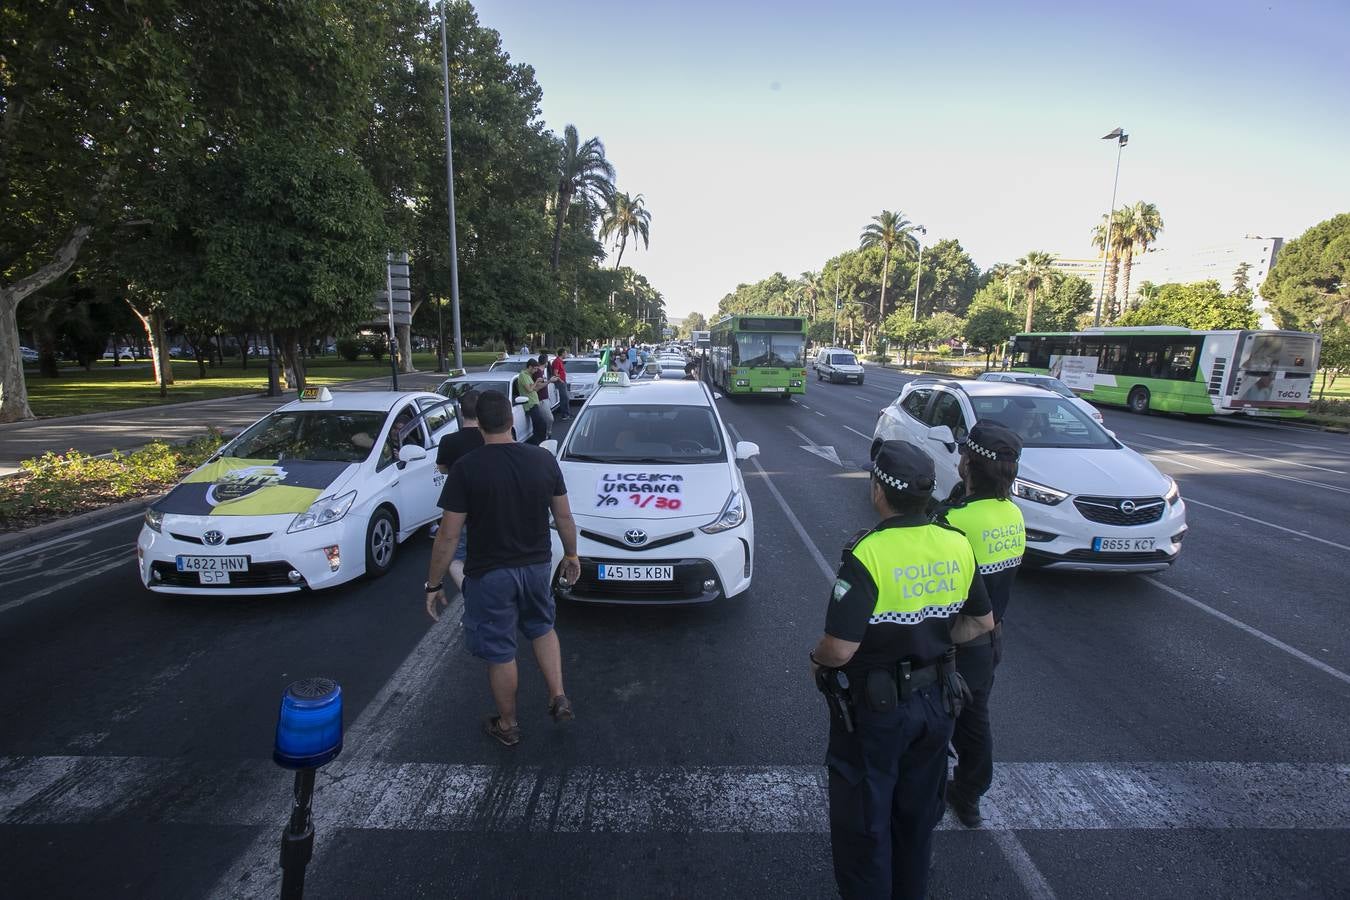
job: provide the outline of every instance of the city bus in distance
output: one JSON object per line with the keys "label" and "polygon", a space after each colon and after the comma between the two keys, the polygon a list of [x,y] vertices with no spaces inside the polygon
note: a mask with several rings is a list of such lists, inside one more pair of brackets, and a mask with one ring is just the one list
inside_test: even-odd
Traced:
{"label": "city bus in distance", "polygon": [[1200,415],[1244,415],[1268,417],[1297,417],[1305,415],[1312,398],[1312,385],[1319,358],[1321,336],[1305,332],[1241,330],[1201,331],[1165,326],[1095,328],[1073,333],[1029,333],[1016,335],[1011,344],[1011,368],[1023,371],[1049,372],[1091,402],[1126,406],[1138,414],[1152,410]]}
{"label": "city bus in distance", "polygon": [[729,395],[763,394],[778,395],[785,399],[805,393],[805,362],[806,322],[805,318],[756,315],[729,315],[715,323],[710,330],[711,344],[709,370],[713,382]]}
{"label": "city bus in distance", "polygon": [[710,331],[706,330],[695,330],[691,332],[691,343],[695,352],[702,353],[710,349]]}

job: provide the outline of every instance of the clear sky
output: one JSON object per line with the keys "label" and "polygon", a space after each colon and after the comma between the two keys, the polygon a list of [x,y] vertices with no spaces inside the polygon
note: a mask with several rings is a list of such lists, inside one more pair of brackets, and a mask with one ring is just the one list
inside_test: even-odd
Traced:
{"label": "clear sky", "polygon": [[713,311],[723,294],[779,270],[792,277],[855,245],[862,227],[883,208],[897,209],[928,228],[928,240],[957,237],[983,268],[1038,248],[1070,256],[1090,256],[1089,231],[1109,206],[1116,145],[1098,139],[1119,124],[1130,134],[1120,173],[1119,205],[1143,199],[1158,204],[1166,225],[1161,246],[1198,247],[1252,234],[1291,237],[1350,205],[1350,1],[1136,0],[1128,3],[904,2],[739,2],[735,0],[478,0],[481,22],[500,31],[507,53],[537,69],[547,124],[559,133],[567,122],[604,141],[622,190],[644,193],[652,215],[651,250],[626,251],[625,258],[664,293],[671,316]]}

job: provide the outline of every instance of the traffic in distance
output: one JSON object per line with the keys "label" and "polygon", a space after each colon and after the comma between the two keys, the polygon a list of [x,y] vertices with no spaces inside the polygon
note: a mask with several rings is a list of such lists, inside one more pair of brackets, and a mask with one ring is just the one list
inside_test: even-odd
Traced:
{"label": "traffic in distance", "polygon": [[[529,386],[548,366],[548,356],[504,355],[484,372],[454,371],[431,393],[336,393],[314,388],[246,429],[148,511],[136,550],[142,581],[152,591],[170,593],[267,594],[322,588],[389,571],[400,543],[437,517],[435,501],[443,476],[433,464],[437,444],[462,426],[457,400],[470,390],[501,392],[513,402],[513,437],[542,445],[556,455],[576,504],[583,572],[577,584],[553,584],[564,599],[611,603],[698,603],[738,596],[750,588],[755,553],[753,516],[738,463],[758,454],[754,443],[733,440],[717,407],[718,398],[802,396],[807,379],[804,320],[796,317],[728,316],[711,327],[705,353],[690,343],[606,350],[563,360],[577,420],[559,440],[550,438],[554,420],[568,415],[558,389],[539,399],[549,417],[529,415]],[[1191,332],[1175,329],[1098,329],[1071,335],[1018,335],[1010,345],[1011,368],[964,381],[936,376],[914,378],[877,414],[870,450],[873,459],[884,441],[909,443],[934,461],[939,499],[959,484],[959,449],[977,422],[1000,425],[1018,435],[1025,449],[1012,495],[1024,515],[1027,565],[1058,571],[1130,573],[1164,570],[1178,559],[1187,533],[1186,510],[1176,482],[1115,437],[1089,399],[1120,398],[1133,408],[1197,407],[1259,415],[1294,412],[1307,401],[1306,375],[1317,363],[1317,336],[1283,332]],[[812,352],[810,365],[819,379],[863,385],[864,370],[851,350],[826,346]],[[1264,381],[1277,399],[1258,399]],[[555,536],[555,572],[563,551]]]}

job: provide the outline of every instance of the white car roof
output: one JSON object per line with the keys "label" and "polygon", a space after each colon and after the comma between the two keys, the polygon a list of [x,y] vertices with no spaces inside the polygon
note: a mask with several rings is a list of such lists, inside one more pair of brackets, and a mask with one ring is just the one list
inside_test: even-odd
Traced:
{"label": "white car roof", "polygon": [[388,412],[399,401],[421,397],[438,400],[445,400],[441,395],[424,391],[350,391],[330,390],[331,399],[326,401],[308,400],[295,400],[281,406],[278,411],[311,410],[344,410]]}
{"label": "white car roof", "polygon": [[933,381],[918,380],[907,383],[906,388],[932,388],[945,387],[965,392],[969,396],[1014,396],[1045,397],[1045,389],[1017,383],[986,381]]}
{"label": "white car roof", "polygon": [[472,372],[446,379],[442,384],[461,382],[510,382],[516,380],[521,373],[504,368],[491,371]]}
{"label": "white car roof", "polygon": [[602,385],[592,396],[587,405],[618,406],[632,404],[657,405],[711,406],[711,399],[700,381],[677,379],[641,380],[632,382],[628,387]]}

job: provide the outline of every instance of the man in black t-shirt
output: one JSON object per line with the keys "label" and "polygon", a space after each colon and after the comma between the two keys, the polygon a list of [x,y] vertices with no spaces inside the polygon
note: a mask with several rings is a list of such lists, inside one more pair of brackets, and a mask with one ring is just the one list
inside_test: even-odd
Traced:
{"label": "man in black t-shirt", "polygon": [[570,720],[574,714],[563,687],[560,645],[554,627],[556,609],[551,580],[550,511],[565,553],[558,577],[572,583],[581,575],[576,546],[576,527],[570,511],[564,479],[553,454],[532,445],[517,443],[511,437],[512,408],[505,395],[487,391],[478,398],[476,415],[485,445],[462,456],[451,468],[439,502],[444,512],[432,555],[426,587],[426,609],[435,621],[447,602],[442,581],[467,518],[473,522],[464,569],[464,624],[466,643],[472,653],[488,663],[489,681],[498,714],[485,720],[485,732],[509,748],[519,743],[520,731],[516,717],[516,630],[529,640],[550,692],[549,712],[557,723]]}
{"label": "man in black t-shirt", "polygon": [[[481,393],[471,389],[459,398],[459,407],[461,424],[459,430],[443,437],[438,447],[436,462],[437,470],[447,475],[453,466],[462,456],[484,445],[484,440],[477,421],[477,404]],[[448,571],[456,589],[462,589],[467,535],[467,525],[461,533]]]}

